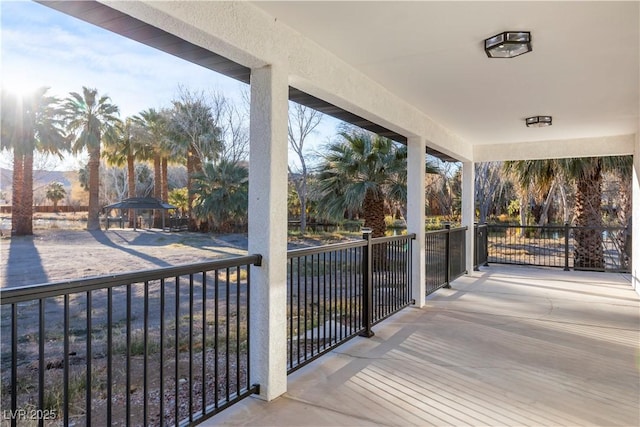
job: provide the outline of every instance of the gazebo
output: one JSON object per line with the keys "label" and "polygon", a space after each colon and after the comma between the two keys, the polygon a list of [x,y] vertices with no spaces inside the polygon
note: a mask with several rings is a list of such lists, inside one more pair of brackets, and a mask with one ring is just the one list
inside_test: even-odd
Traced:
{"label": "gazebo", "polygon": [[[105,213],[112,209],[132,209],[134,212],[134,217],[137,217],[137,210],[150,210],[154,211],[158,210],[162,210],[162,228],[165,229],[165,211],[173,209],[177,209],[177,207],[156,198],[148,197],[136,197],[125,199],[119,202],[104,206],[103,210]],[[109,227],[109,218],[107,218],[107,230]],[[134,221],[134,231],[136,228],[136,221]]]}

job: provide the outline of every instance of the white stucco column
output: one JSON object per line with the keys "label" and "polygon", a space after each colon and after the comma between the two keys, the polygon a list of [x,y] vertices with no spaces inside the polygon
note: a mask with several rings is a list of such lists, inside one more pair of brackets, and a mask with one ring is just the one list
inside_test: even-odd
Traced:
{"label": "white stucco column", "polygon": [[251,381],[260,385],[260,398],[271,400],[286,392],[287,381],[286,364],[286,263],[287,219],[287,165],[288,147],[287,134],[288,112],[288,79],[285,67],[270,66],[252,70],[251,79],[249,187],[249,205],[248,250],[250,254],[262,254],[262,267],[251,267],[250,319]]}
{"label": "white stucco column", "polygon": [[632,282],[633,287],[640,295],[640,135],[636,133],[635,148],[635,153],[633,159],[632,192],[632,258],[631,262]]}
{"label": "white stucco column", "polygon": [[475,174],[473,162],[463,162],[462,167],[462,189],[461,202],[462,226],[467,226],[466,239],[466,269],[469,275],[473,272],[475,236],[474,230],[475,212],[475,194],[474,190]]}
{"label": "white stucco column", "polygon": [[416,238],[413,244],[411,277],[412,281],[412,295],[415,300],[415,306],[422,307],[425,303],[426,288],[425,247],[425,179],[426,157],[426,143],[423,137],[409,137],[407,144],[408,148],[407,169],[407,232],[416,234]]}

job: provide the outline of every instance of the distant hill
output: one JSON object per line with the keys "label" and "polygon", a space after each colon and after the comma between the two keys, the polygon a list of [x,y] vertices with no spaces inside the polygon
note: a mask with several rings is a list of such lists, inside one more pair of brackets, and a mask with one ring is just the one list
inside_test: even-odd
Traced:
{"label": "distant hill", "polygon": [[[56,171],[34,170],[34,192],[44,189],[49,184],[52,182],[61,182],[68,194],[71,194],[75,184],[78,184],[78,171]],[[3,168],[0,168],[0,192],[4,193],[7,200],[10,200],[11,196],[13,179],[12,178],[12,170]]]}

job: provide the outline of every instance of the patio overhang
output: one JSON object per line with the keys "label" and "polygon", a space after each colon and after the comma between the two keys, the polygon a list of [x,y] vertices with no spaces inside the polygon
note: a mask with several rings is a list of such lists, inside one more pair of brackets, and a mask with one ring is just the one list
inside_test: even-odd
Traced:
{"label": "patio overhang", "polygon": [[[285,340],[286,250],[286,194],[288,98],[302,102],[392,137],[404,138],[408,146],[408,231],[416,235],[412,266],[416,307],[424,306],[424,155],[427,145],[447,157],[462,160],[462,223],[468,227],[466,266],[472,264],[474,208],[474,162],[496,159],[635,154],[633,284],[637,289],[640,278],[640,176],[639,102],[640,12],[639,2],[372,2],[364,4],[360,2],[61,2],[42,3],[251,84],[251,150],[249,198],[249,253],[262,254],[260,267],[252,266],[252,319],[253,379],[260,384],[261,397],[268,401],[283,394],[287,389]],[[523,19],[533,38],[533,53],[505,61],[487,59],[481,41]],[[534,115],[553,115],[553,127],[526,128],[524,118]]]}

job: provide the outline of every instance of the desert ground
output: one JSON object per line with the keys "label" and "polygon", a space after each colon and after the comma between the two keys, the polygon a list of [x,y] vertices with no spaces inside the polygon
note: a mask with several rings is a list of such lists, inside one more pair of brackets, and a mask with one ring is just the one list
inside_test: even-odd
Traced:
{"label": "desert ground", "polygon": [[[6,232],[0,240],[0,287],[11,287],[61,281],[186,264],[246,254],[248,241],[246,234],[209,234],[185,232],[165,232],[158,230],[138,230],[114,228],[108,230],[92,231],[80,230],[52,229],[46,230],[36,229],[33,236],[9,237]],[[290,240],[288,247],[292,248],[323,244],[318,239]]]}

